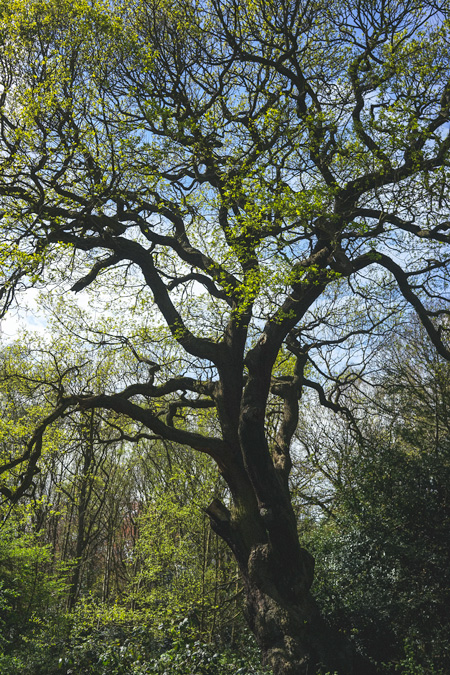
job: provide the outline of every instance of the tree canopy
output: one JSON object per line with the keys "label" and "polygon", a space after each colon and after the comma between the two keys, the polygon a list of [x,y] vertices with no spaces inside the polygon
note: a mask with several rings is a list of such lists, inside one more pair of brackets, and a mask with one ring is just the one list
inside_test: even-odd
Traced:
{"label": "tree canopy", "polygon": [[346,649],[331,648],[309,590],[313,574],[313,559],[299,544],[289,490],[292,439],[297,428],[300,398],[312,389],[318,403],[346,416],[345,389],[369,370],[377,347],[401,320],[406,306],[413,307],[437,352],[448,360],[449,171],[450,135],[449,21],[446,3],[388,0],[329,1],[182,0],[175,5],[164,0],[46,2],[11,0],[2,5],[0,19],[0,112],[1,296],[4,314],[17,301],[21,290],[34,285],[56,295],[69,290],[90,296],[97,316],[88,326],[69,319],[71,334],[83,337],[95,364],[115,354],[113,373],[81,383],[76,366],[63,356],[44,384],[50,406],[23,447],[4,457],[2,494],[15,501],[32,488],[47,430],[59,417],[98,407],[135,422],[126,432],[129,439],[145,434],[187,446],[213,457],[231,492],[226,504],[214,499],[207,509],[213,528],[232,548],[246,586],[248,621],[275,673],[300,673],[323,666],[350,673]]}

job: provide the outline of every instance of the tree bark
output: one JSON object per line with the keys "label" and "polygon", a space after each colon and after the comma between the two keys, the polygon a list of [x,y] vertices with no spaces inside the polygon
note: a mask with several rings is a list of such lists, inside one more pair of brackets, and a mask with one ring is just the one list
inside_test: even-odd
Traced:
{"label": "tree bark", "polygon": [[[322,618],[314,599],[306,586],[310,583],[299,570],[296,578],[289,578],[284,575],[280,562],[267,546],[261,546],[253,550],[249,559],[248,571],[244,578],[246,593],[245,613],[249,625],[255,635],[262,652],[264,665],[270,666],[275,675],[310,675],[318,673],[339,673],[339,675],[368,675],[370,671],[367,667],[363,670],[355,670],[355,662],[350,645],[344,636],[334,635],[331,629]],[[312,559],[307,552],[303,551],[307,565],[311,563]]]}
{"label": "tree bark", "polygon": [[[213,530],[228,543],[238,561],[245,592],[245,616],[262,652],[264,665],[269,666],[275,675],[317,675],[321,674],[356,675],[376,675],[378,671],[372,664],[355,653],[347,637],[329,625],[322,616],[310,590],[314,574],[314,559],[308,552],[300,547],[295,521],[290,519],[288,528],[271,514],[258,512],[232,513],[215,499],[207,510]],[[273,545],[271,533],[274,529],[283,532],[284,544],[282,549]],[[285,550],[291,550],[291,557],[286,557]],[[253,532],[253,542],[248,545]]]}

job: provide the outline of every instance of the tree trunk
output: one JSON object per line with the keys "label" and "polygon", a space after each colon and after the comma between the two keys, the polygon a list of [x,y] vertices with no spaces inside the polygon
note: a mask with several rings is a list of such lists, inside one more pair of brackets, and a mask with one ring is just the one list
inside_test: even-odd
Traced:
{"label": "tree trunk", "polygon": [[[309,589],[312,583],[314,570],[314,559],[308,552],[300,547],[296,530],[291,533],[291,541],[287,542],[287,529],[278,524],[278,529],[284,532],[285,541],[281,551],[272,545],[270,534],[264,543],[254,543],[247,549],[245,534],[253,533],[257,539],[264,530],[261,525],[267,517],[259,517],[250,527],[248,512],[245,517],[240,513],[240,523],[217,499],[207,509],[214,531],[226,541],[232,549],[238,561],[245,591],[245,616],[262,652],[264,664],[272,668],[274,675],[316,675],[326,673],[344,675],[376,675],[377,669],[371,664],[354,653],[350,643],[344,634],[331,628],[323,618]],[[285,552],[290,549],[293,555],[288,559]],[[245,530],[241,524],[246,521]]]}
{"label": "tree trunk", "polygon": [[[294,580],[283,574],[283,566],[267,545],[255,548],[249,557],[248,572],[244,577],[246,596],[245,614],[249,625],[255,635],[263,655],[264,664],[271,667],[275,675],[311,675],[317,673],[339,673],[343,675],[357,675],[353,667],[351,650],[345,639],[333,639],[332,632],[321,617],[316,604],[307,587],[309,583],[300,570]],[[311,557],[305,550],[303,554],[307,563],[313,562]],[[365,670],[363,675],[368,675],[369,671]]]}
{"label": "tree trunk", "polygon": [[232,496],[231,511],[216,498],[207,509],[213,530],[229,544],[239,565],[246,595],[245,612],[248,623],[261,649],[265,664],[271,667],[275,675],[317,675],[326,673],[344,675],[371,675],[376,672],[369,663],[360,664],[354,655],[349,641],[342,632],[332,630],[323,618],[310,592],[314,574],[314,559],[299,543],[296,517],[292,505],[289,487],[289,475],[291,467],[290,445],[298,423],[298,402],[301,391],[302,374],[306,363],[305,354],[299,353],[292,378],[278,386],[277,394],[285,400],[275,442],[269,447],[265,426],[267,401],[270,389],[272,368],[280,345],[267,332],[247,356],[248,377],[241,397],[241,380],[231,381],[233,361],[222,373],[223,389],[216,392],[221,418],[223,437],[231,451],[221,456],[218,462]]}

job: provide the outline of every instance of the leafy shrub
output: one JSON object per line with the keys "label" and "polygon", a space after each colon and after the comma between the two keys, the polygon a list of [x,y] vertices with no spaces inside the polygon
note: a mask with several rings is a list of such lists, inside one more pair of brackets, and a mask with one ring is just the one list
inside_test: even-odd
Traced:
{"label": "leafy shrub", "polygon": [[61,604],[66,588],[66,570],[59,566],[53,571],[50,547],[42,545],[34,534],[25,531],[26,527],[24,523],[19,524],[12,519],[7,521],[0,530],[0,675],[25,675],[40,672],[49,675],[52,656],[61,648],[56,645],[64,631],[64,617],[61,613]]}
{"label": "leafy shrub", "polygon": [[217,649],[214,645],[197,640],[188,618],[167,628],[161,627],[161,632],[156,636],[145,623],[145,616],[120,607],[110,608],[85,603],[73,614],[73,625],[68,639],[58,660],[53,662],[52,669],[37,670],[32,675],[67,675],[83,673],[85,675],[270,675],[269,671],[262,668],[260,662],[260,653],[251,635],[246,632],[238,651],[228,648]]}

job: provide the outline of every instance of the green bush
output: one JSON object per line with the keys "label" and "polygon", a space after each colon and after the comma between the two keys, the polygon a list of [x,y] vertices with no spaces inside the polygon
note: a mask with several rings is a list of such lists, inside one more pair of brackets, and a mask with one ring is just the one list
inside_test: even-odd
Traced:
{"label": "green bush", "polygon": [[352,468],[354,480],[352,488],[344,488],[338,496],[335,518],[320,523],[307,534],[304,541],[316,558],[316,577],[314,590],[324,613],[350,637],[358,650],[367,654],[379,664],[384,663],[386,672],[408,675],[428,675],[450,672],[450,649],[448,639],[450,625],[448,612],[450,577],[448,562],[450,513],[448,501],[450,480],[448,447],[442,449],[439,458],[426,451],[406,449],[399,443],[391,445],[379,438],[376,445],[364,449],[365,454],[354,458]]}
{"label": "green bush", "polygon": [[[70,633],[57,658],[51,663],[41,665],[34,659],[35,671],[24,671],[24,675],[68,675],[72,674],[98,675],[270,675],[269,671],[261,667],[259,651],[251,635],[246,631],[241,637],[241,643],[238,650],[206,644],[197,639],[190,620],[186,618],[180,622],[167,627],[160,626],[159,634],[153,633],[151,624],[146,624],[144,615],[139,612],[133,612],[123,607],[108,608],[91,602],[80,605],[73,615]],[[11,671],[11,675],[19,675],[19,671]]]}

